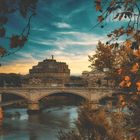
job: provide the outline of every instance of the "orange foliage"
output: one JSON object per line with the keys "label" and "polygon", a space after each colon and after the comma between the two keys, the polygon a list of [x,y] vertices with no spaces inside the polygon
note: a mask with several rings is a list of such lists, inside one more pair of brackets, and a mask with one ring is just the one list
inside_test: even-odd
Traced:
{"label": "orange foliage", "polygon": [[140,82],[139,80],[136,84],[138,92],[139,90],[140,92]]}
{"label": "orange foliage", "polygon": [[131,82],[127,82],[126,85],[126,87],[130,87],[131,86]]}
{"label": "orange foliage", "polygon": [[124,101],[124,97],[121,95],[120,94],[119,99],[121,102]]}
{"label": "orange foliage", "polygon": [[130,87],[131,86],[131,82],[129,82],[131,81],[127,82],[123,80],[119,85],[121,86],[119,87]]}
{"label": "orange foliage", "polygon": [[132,83],[131,84],[130,77],[129,76],[125,76],[123,80],[119,85],[121,86],[119,87],[130,87]]}
{"label": "orange foliage", "polygon": [[133,56],[134,55],[140,58],[140,47],[138,50],[134,50],[133,52]]}
{"label": "orange foliage", "polygon": [[105,19],[104,18],[101,14],[101,16],[98,16],[98,21],[101,22]]}
{"label": "orange foliage", "polygon": [[121,68],[117,70],[117,72],[119,75],[122,74],[123,69]]}
{"label": "orange foliage", "polygon": [[0,57],[4,56],[5,52],[6,54],[6,49],[0,46]]}
{"label": "orange foliage", "polygon": [[100,11],[102,9],[101,4],[101,0],[97,0],[95,1],[96,5],[95,8],[96,6],[96,11]]}
{"label": "orange foliage", "polygon": [[101,10],[101,5],[97,4],[96,5],[96,9],[97,11]]}
{"label": "orange foliage", "polygon": [[3,111],[1,107],[0,108],[0,121],[3,120]]}
{"label": "orange foliage", "polygon": [[120,102],[122,107],[125,107],[126,103],[124,98],[125,97],[121,95],[119,96],[119,100]]}
{"label": "orange foliage", "polygon": [[121,103],[122,107],[125,107],[126,106],[126,102],[124,101],[122,102]]}
{"label": "orange foliage", "polygon": [[130,81],[130,77],[129,76],[125,76],[124,79],[126,81]]}
{"label": "orange foliage", "polygon": [[139,65],[140,64],[136,63],[132,66],[131,72],[136,73],[139,69]]}
{"label": "orange foliage", "polygon": [[131,40],[127,40],[124,44],[125,47],[129,50],[130,50],[130,48],[132,45],[132,41]]}

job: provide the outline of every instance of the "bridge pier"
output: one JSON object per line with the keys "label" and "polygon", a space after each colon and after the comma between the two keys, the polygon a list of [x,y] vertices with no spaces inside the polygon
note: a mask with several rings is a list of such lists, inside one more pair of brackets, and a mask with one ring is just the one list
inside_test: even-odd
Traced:
{"label": "bridge pier", "polygon": [[35,114],[40,112],[41,111],[40,108],[39,102],[29,102],[28,104],[28,108],[27,113],[30,114]]}

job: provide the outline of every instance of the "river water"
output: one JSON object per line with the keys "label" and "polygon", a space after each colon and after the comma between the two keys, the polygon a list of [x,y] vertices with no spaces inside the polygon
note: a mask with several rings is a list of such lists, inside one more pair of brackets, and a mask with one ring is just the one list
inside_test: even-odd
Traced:
{"label": "river water", "polygon": [[[0,127],[0,140],[58,140],[57,137],[58,133],[60,130],[67,131],[71,129],[71,128],[75,128],[75,124],[74,123],[76,120],[78,115],[77,112],[78,107],[74,106],[63,106],[61,107],[53,107],[45,110],[41,113],[37,115],[30,115],[30,116],[26,113],[26,109],[6,109],[5,112],[7,115],[4,120],[2,125]],[[15,118],[15,112],[18,112],[22,115],[18,116],[18,114]]]}

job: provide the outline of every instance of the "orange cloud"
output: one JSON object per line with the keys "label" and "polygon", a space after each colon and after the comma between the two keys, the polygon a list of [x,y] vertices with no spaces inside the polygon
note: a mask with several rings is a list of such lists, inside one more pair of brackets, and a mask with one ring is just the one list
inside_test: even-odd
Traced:
{"label": "orange cloud", "polygon": [[18,64],[13,64],[1,66],[0,69],[0,73],[14,73],[27,74],[28,73],[30,68],[32,68],[33,65],[35,65],[35,63],[26,63],[28,64],[22,63],[24,64],[20,63],[22,64],[16,63]]}
{"label": "orange cloud", "polygon": [[[87,55],[86,57],[82,56],[72,56],[74,57],[61,56],[60,58],[60,56],[55,59],[59,62],[66,62],[71,70],[71,74],[77,75],[78,73],[78,75],[82,73],[82,71],[89,70],[91,70],[88,67],[90,64],[88,60],[88,59]],[[0,73],[14,73],[27,74],[29,73],[29,69],[33,68],[32,67],[32,66],[37,65],[38,61],[38,60],[25,59],[23,60],[18,60],[13,62],[8,65],[2,65],[0,68]]]}

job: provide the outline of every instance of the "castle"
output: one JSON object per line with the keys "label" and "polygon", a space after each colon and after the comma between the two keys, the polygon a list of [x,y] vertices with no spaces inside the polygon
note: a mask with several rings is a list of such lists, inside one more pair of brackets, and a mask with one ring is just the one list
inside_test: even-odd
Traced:
{"label": "castle", "polygon": [[37,65],[32,67],[33,68],[29,70],[29,84],[32,85],[44,85],[49,87],[52,86],[62,86],[67,82],[69,81],[70,75],[70,69],[69,69],[67,64],[64,62],[58,62],[54,59],[53,54],[51,59],[46,59],[41,62],[37,62],[39,63]]}

